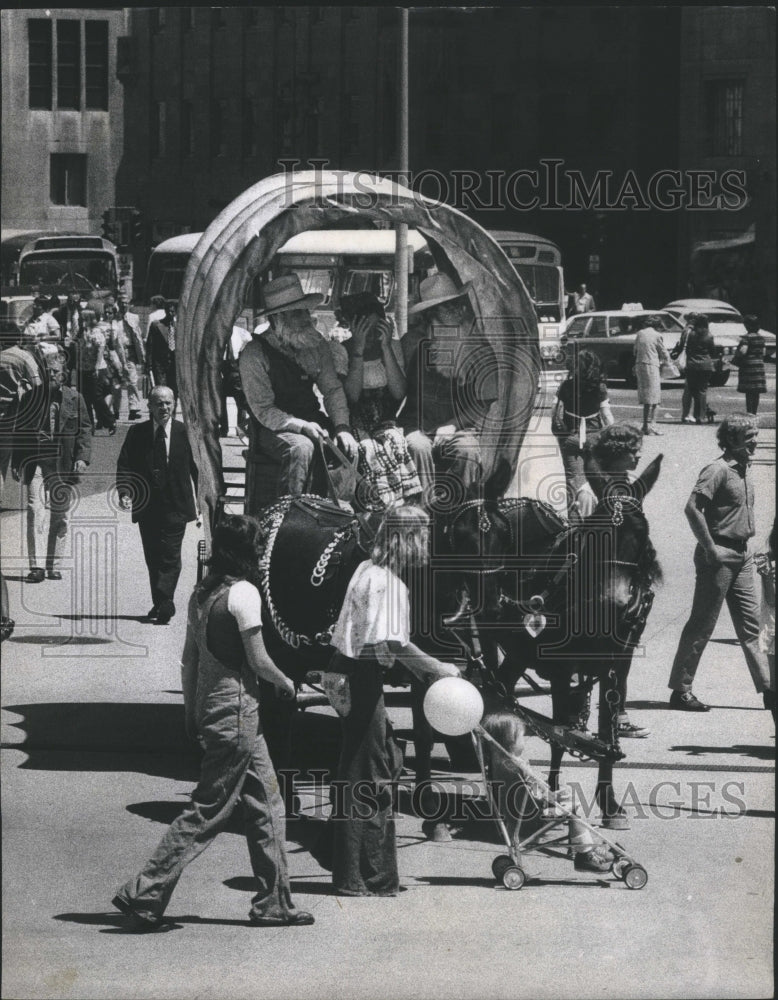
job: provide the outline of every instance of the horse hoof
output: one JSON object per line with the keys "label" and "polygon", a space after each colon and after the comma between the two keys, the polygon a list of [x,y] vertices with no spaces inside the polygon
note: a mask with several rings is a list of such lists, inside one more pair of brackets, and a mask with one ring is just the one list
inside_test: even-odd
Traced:
{"label": "horse hoof", "polygon": [[444,842],[449,842],[453,839],[449,828],[444,822],[436,822],[430,821],[422,824],[422,830],[428,840],[439,843]]}
{"label": "horse hoof", "polygon": [[612,830],[628,830],[631,828],[627,815],[621,814],[619,815],[606,816],[602,818],[601,826],[602,828]]}

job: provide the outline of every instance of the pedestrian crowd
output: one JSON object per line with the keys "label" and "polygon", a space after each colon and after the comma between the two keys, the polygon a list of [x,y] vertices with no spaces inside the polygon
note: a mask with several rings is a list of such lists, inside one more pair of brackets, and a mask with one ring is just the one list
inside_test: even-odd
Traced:
{"label": "pedestrian crowd", "polygon": [[[390,789],[403,762],[382,700],[385,671],[398,661],[423,680],[458,675],[457,668],[423,652],[411,642],[408,572],[428,559],[430,514],[440,482],[456,482],[462,490],[480,481],[483,467],[481,429],[499,392],[496,356],[479,327],[467,291],[443,273],[421,281],[419,301],[409,307],[410,331],[399,341],[378,297],[365,292],[344,298],[337,318],[344,340],[323,338],[311,315],[323,296],[305,292],[293,273],[267,282],[259,325],[252,333],[234,328],[222,365],[223,389],[238,405],[237,431],[247,439],[246,515],[253,515],[279,496],[332,489],[327,450],[357,473],[350,481],[351,501],[383,516],[372,550],[351,579],[332,638],[334,655],[322,680],[341,719],[342,742],[337,776],[346,788],[347,820],[331,824],[327,852],[336,890],[345,895],[395,896],[400,887]],[[129,427],[115,473],[119,502],[138,526],[152,594],[147,621],[164,626],[173,619],[186,525],[200,517],[197,501],[198,473],[184,426],[176,417],[176,303],[158,299],[145,336],[125,297],[84,303],[74,292],[61,307],[39,297],[23,330],[2,334],[2,418],[6,428],[0,473],[20,479],[27,508],[28,583],[61,578],[57,566],[80,479],[89,467],[93,435],[101,428],[114,435],[125,393]],[[182,870],[215,839],[240,801],[256,888],[249,919],[257,927],[307,925],[314,919],[292,903],[285,850],[284,804],[258,715],[260,684],[271,685],[281,698],[294,696],[294,686],[269,657],[262,638],[262,601],[258,587],[259,535],[252,516],[224,517],[214,527],[208,573],[188,602],[182,674],[187,729],[203,750],[198,786],[146,865],[118,891],[113,901],[135,931],[157,930]],[[684,511],[697,542],[692,607],[670,672],[670,708],[690,712],[709,711],[691,690],[701,658],[726,601],[756,690],[774,715],[774,528],[767,553],[755,559],[748,546],[756,531],[751,466],[759,432],[755,414],[764,383],[764,341],[751,319],[734,359],[749,412],[726,417],[717,430],[722,456],[702,469]],[[605,378],[596,354],[583,349],[557,395],[551,420],[563,461],[570,522],[583,524],[597,505],[596,475],[627,484],[638,464],[644,435],[655,435],[663,366],[673,360],[650,316],[635,342],[635,369],[643,427],[614,422]],[[708,324],[697,317],[684,334],[685,376],[682,421],[702,421],[714,355]],[[626,714],[626,674],[619,692],[618,735],[643,738],[650,734]],[[365,820],[350,798],[361,781],[377,788],[377,807]],[[45,559],[38,557],[36,536],[46,507],[51,513]],[[576,308],[591,311],[594,301],[581,285]],[[140,421],[143,395],[148,397],[149,419]],[[221,432],[231,430],[223,410]]]}

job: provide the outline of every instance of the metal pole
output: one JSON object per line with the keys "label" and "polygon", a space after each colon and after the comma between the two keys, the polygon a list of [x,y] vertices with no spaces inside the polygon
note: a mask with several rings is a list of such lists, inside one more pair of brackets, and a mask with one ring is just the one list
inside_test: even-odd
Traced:
{"label": "metal pole", "polygon": [[[409,89],[408,56],[409,13],[407,8],[400,8],[400,32],[399,65],[400,95],[398,124],[400,160],[400,183],[406,186],[409,182]],[[408,227],[406,223],[397,223],[396,230],[395,278],[396,284],[395,315],[398,334],[401,338],[407,331],[408,285]]]}

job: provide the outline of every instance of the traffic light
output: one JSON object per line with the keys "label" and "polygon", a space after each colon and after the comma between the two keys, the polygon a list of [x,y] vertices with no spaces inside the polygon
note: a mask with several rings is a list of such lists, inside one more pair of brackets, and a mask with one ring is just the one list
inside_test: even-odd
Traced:
{"label": "traffic light", "polygon": [[130,240],[133,245],[140,245],[143,243],[145,226],[143,216],[141,212],[137,210],[133,210],[130,220]]}
{"label": "traffic light", "polygon": [[117,243],[117,233],[118,227],[113,209],[109,208],[104,211],[102,216],[103,220],[102,227],[102,231],[103,237],[113,243]]}

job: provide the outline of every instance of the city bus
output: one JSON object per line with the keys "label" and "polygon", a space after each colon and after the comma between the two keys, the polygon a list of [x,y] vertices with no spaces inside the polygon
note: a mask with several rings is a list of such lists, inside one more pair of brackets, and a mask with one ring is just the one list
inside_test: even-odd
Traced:
{"label": "city bus", "polygon": [[63,296],[70,290],[76,290],[87,300],[115,295],[118,289],[118,254],[114,244],[100,236],[51,233],[27,241],[19,251],[16,269],[16,284]]}
{"label": "city bus", "polygon": [[[316,292],[324,297],[315,312],[322,333],[329,333],[336,323],[335,314],[342,296],[364,291],[374,292],[389,313],[394,313],[395,295],[395,279],[394,266],[395,234],[393,230],[307,230],[296,235],[279,249],[269,269],[269,278],[292,272],[298,273],[305,294]],[[136,303],[138,313],[145,317],[150,312],[150,299],[155,295],[175,299],[179,297],[188,260],[202,233],[188,233],[165,240],[152,251],[149,261],[143,303]],[[418,282],[433,265],[425,240],[417,231],[410,230],[408,238],[409,294],[418,293]],[[262,305],[256,281],[250,290],[237,323],[253,330],[256,313]]]}
{"label": "city bus", "polygon": [[565,317],[565,293],[561,251],[556,244],[544,237],[520,232],[496,230],[489,232],[503,250],[522,280],[533,302],[537,315],[540,352],[544,362],[557,361],[563,358],[560,339]]}

